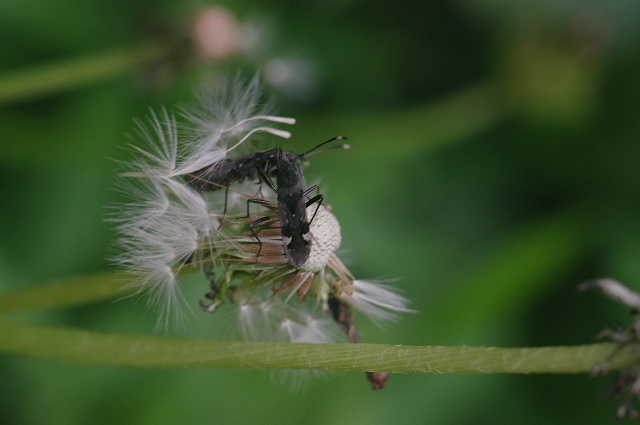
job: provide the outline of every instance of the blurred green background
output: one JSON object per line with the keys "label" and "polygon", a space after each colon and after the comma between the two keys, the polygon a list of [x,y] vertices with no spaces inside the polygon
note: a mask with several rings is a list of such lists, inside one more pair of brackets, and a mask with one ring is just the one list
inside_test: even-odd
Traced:
{"label": "blurred green background", "polygon": [[[177,34],[205,4],[173,1],[4,1],[0,2],[0,188],[0,290],[7,291],[110,269],[106,261],[114,231],[104,221],[108,205],[120,199],[113,189],[114,159],[123,158],[133,117],[142,117],[152,108],[192,102],[194,89],[215,76],[262,73],[266,91],[277,99],[280,113],[299,119],[285,147],[301,152],[334,135],[348,135],[354,149],[315,156],[307,180],[318,180],[343,229],[342,258],[358,278],[395,278],[418,312],[381,331],[361,317],[357,318],[365,342],[431,345],[535,346],[590,343],[601,328],[628,323],[628,311],[596,293],[577,293],[576,285],[586,279],[610,275],[635,288],[640,286],[640,209],[638,161],[640,154],[640,4],[637,0],[535,1],[291,1],[226,1],[242,35],[242,47],[217,60],[198,59]],[[268,372],[217,370],[154,371],[98,367],[2,356],[0,360],[0,420],[3,424],[160,423],[396,424],[613,423],[615,404],[600,394],[610,379],[581,376],[392,376],[385,391],[372,392],[361,373],[335,374],[309,381],[302,392],[274,382]],[[154,39],[173,52],[172,59],[111,73],[105,65],[88,71],[106,75],[69,89],[26,98],[6,97],[7,81],[49,64],[129,48]],[[100,331],[152,334],[156,317],[131,299],[18,317]],[[216,338],[225,322],[222,318],[195,312],[185,336]],[[193,287],[194,304],[207,287]]]}

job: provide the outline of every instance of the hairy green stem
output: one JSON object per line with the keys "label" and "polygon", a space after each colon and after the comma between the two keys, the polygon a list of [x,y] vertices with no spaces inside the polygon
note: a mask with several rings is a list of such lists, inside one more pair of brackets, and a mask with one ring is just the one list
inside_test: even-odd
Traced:
{"label": "hairy green stem", "polygon": [[129,73],[143,65],[148,64],[161,58],[167,51],[158,44],[149,42],[133,47],[104,52],[85,57],[73,59],[31,68],[8,72],[0,76],[0,104],[37,97],[110,79]]}
{"label": "hairy green stem", "polygon": [[[434,374],[503,373],[525,374],[536,373],[575,373],[586,372],[603,361],[613,348],[613,344],[597,344],[567,347],[518,348],[419,346],[364,344],[317,344],[261,343],[214,341],[102,333],[30,324],[0,321],[0,352],[44,359],[127,367],[162,368],[248,368],[253,369],[276,368],[307,369],[342,371],[383,371],[395,373]],[[610,365],[611,370],[638,360],[637,347],[622,352]]]}

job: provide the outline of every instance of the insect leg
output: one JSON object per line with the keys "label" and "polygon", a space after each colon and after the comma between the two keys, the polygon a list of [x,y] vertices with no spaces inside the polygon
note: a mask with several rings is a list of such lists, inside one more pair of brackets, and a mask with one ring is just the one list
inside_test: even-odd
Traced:
{"label": "insect leg", "polygon": [[256,227],[268,220],[271,218],[269,217],[262,217],[255,220],[249,224],[249,228],[259,245],[259,249],[256,255],[256,262],[260,255],[263,245],[263,244],[258,235],[254,229]]}
{"label": "insect leg", "polygon": [[249,204],[251,203],[268,206],[268,207],[272,207],[274,206],[274,202],[261,199],[254,198],[250,198],[248,199],[247,200],[247,215],[243,218],[248,218],[250,217]]}
{"label": "insect leg", "polygon": [[279,193],[276,187],[271,180],[265,173],[262,169],[258,168],[257,169],[260,180],[265,182],[275,193]]}
{"label": "insect leg", "polygon": [[[259,249],[256,258],[259,258],[263,245],[263,244],[259,237],[254,228],[270,219],[270,217],[260,217],[249,224],[249,228],[259,245]],[[268,206],[272,207],[274,203],[270,201],[260,199],[252,198],[247,199],[247,215],[245,218],[250,218],[249,204],[251,203]]]}
{"label": "insect leg", "polygon": [[306,189],[303,193],[304,196],[307,196],[312,192],[317,189],[319,189],[319,186],[316,184],[313,185]]}
{"label": "insect leg", "polygon": [[225,189],[224,205],[222,218],[220,219],[220,223],[218,227],[218,231],[221,228],[223,223],[226,216],[228,199],[229,186],[226,186]]}
{"label": "insect leg", "polygon": [[[320,194],[318,194],[306,202],[306,207],[308,207],[312,205],[317,202],[319,204],[318,205],[309,223],[310,224],[312,223],[323,201],[324,197],[324,195]],[[308,196],[308,194],[319,188],[318,185],[312,185],[304,192],[304,196]]]}

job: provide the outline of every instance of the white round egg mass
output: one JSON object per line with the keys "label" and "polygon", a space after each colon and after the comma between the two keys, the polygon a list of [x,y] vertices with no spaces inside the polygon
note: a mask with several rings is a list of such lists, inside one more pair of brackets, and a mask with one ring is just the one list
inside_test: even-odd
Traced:
{"label": "white round egg mass", "polygon": [[339,248],[341,241],[341,235],[340,226],[335,216],[331,213],[329,209],[323,205],[319,207],[315,204],[307,207],[307,215],[309,219],[314,218],[310,223],[310,233],[312,237],[310,253],[307,261],[297,269],[308,272],[317,272],[323,269],[327,265],[335,251]]}

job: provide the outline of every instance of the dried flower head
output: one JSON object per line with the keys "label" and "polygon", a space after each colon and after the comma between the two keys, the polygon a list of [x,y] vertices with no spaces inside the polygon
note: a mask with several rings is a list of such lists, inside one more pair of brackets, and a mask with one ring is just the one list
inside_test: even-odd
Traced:
{"label": "dried flower head", "polygon": [[[306,209],[309,218],[316,214],[309,227],[312,240],[310,258],[300,267],[292,267],[284,253],[282,237],[280,233],[281,222],[275,209],[265,209],[256,216],[246,218],[241,214],[225,220],[221,229],[225,232],[226,241],[213,249],[223,266],[212,283],[211,291],[207,295],[211,303],[201,305],[205,311],[214,311],[228,299],[240,306],[239,322],[245,333],[250,336],[257,325],[252,318],[267,311],[274,315],[272,320],[262,316],[263,330],[253,339],[262,339],[272,334],[271,323],[277,322],[297,323],[300,311],[319,311],[325,317],[332,309],[331,303],[339,302],[363,313],[376,322],[394,320],[398,312],[412,312],[407,306],[408,300],[391,287],[372,282],[355,279],[336,254],[341,240],[339,223],[327,205],[311,205]],[[329,333],[323,336],[315,332],[316,337],[304,336],[304,342],[325,342],[330,339]],[[257,239],[249,229],[249,225],[258,219],[265,219],[256,231]],[[284,309],[285,305],[293,305],[295,309]],[[288,339],[302,342],[299,338]]]}
{"label": "dried flower head", "polygon": [[168,327],[171,316],[181,323],[184,310],[177,275],[184,266],[205,261],[195,261],[205,256],[215,263],[216,257],[202,251],[202,246],[215,241],[218,245],[226,240],[225,234],[219,231],[220,217],[216,208],[199,193],[184,183],[188,174],[220,161],[257,133],[264,132],[287,138],[291,133],[272,127],[272,123],[294,124],[294,119],[268,115],[268,108],[261,104],[257,79],[246,85],[237,80],[232,84],[201,98],[198,108],[182,110],[182,114],[186,119],[186,124],[178,125],[176,117],[165,110],[158,114],[151,112],[147,123],[137,120],[133,138],[143,146],[132,146],[135,158],[121,164],[124,170],[120,175],[119,188],[131,201],[120,206],[112,219],[118,226],[121,254],[114,258],[115,263],[137,276],[136,287],[149,295],[150,303],[158,305],[160,313],[159,324]]}
{"label": "dried flower head", "polygon": [[341,242],[340,224],[321,195],[310,196],[315,186],[306,188],[302,171],[303,156],[281,150],[257,151],[253,143],[256,135],[262,133],[288,138],[290,133],[277,128],[273,124],[293,124],[295,120],[272,115],[261,102],[257,83],[255,79],[245,86],[237,81],[228,88],[201,98],[197,109],[182,109],[181,116],[187,123],[178,125],[175,117],[166,111],[151,115],[148,124],[137,122],[136,135],[146,146],[134,148],[136,158],[125,163],[121,188],[132,200],[120,208],[114,220],[118,223],[122,252],[114,261],[138,277],[135,284],[138,291],[147,293],[151,302],[159,306],[161,326],[169,326],[172,317],[182,318],[184,311],[178,275],[184,267],[194,267],[210,279],[210,289],[201,305],[202,310],[214,312],[224,303],[236,305],[237,318],[243,337],[253,340],[277,340],[299,342],[329,342],[335,339],[336,321],[352,343],[359,340],[351,312],[360,311],[378,323],[394,319],[398,313],[409,312],[408,301],[391,286],[355,279],[336,254]]}

